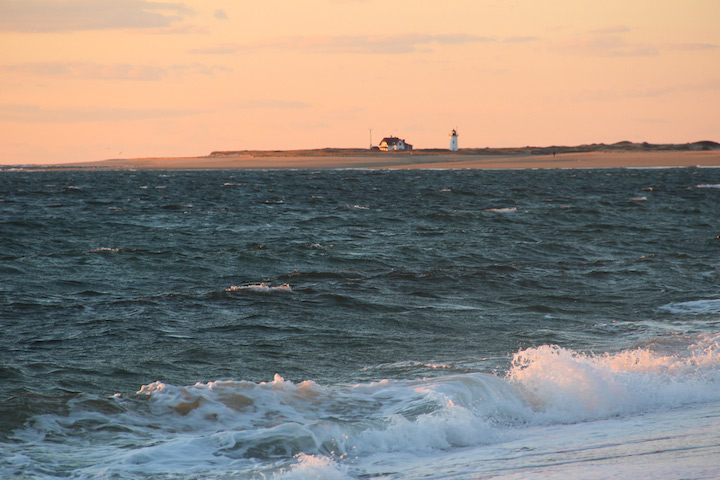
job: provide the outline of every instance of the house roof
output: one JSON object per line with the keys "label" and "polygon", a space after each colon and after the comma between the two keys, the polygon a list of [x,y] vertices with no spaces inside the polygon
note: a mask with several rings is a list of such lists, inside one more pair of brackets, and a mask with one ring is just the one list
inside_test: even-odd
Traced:
{"label": "house roof", "polygon": [[385,137],[381,142],[381,144],[384,143],[388,145],[394,145],[402,141],[404,142],[404,140],[402,140],[396,137]]}

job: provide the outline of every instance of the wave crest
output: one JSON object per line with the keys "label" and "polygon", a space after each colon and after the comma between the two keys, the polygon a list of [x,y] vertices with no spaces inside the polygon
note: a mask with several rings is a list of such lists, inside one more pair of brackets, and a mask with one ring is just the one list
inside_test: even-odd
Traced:
{"label": "wave crest", "polygon": [[258,293],[290,292],[292,292],[292,289],[289,284],[286,283],[278,286],[272,286],[263,282],[263,283],[251,285],[239,286],[231,286],[224,290],[227,292],[231,292],[246,291]]}
{"label": "wave crest", "polygon": [[691,339],[686,339],[684,347],[666,355],[648,348],[641,348],[599,355],[581,353],[568,349],[549,345],[523,350],[514,355],[511,368],[507,375],[508,381],[519,389],[536,412],[541,422],[574,422],[635,413],[659,408],[720,399],[716,386],[720,378],[720,349],[717,335],[702,336],[697,342],[688,344]]}

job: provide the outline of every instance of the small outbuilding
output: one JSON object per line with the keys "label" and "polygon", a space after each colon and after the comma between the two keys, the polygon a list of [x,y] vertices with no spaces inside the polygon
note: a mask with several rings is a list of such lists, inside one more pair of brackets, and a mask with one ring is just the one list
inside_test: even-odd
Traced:
{"label": "small outbuilding", "polygon": [[393,151],[412,150],[413,146],[404,141],[406,140],[395,137],[387,137],[383,138],[379,145],[379,149],[382,151]]}

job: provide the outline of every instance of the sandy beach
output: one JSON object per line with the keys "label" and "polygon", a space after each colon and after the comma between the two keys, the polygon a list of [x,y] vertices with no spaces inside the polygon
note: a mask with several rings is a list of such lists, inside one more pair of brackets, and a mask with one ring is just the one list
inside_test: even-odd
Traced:
{"label": "sandy beach", "polygon": [[349,153],[329,153],[320,150],[312,151],[265,152],[218,154],[199,157],[151,158],[119,159],[62,165],[62,168],[127,169],[343,169],[352,168],[375,169],[538,169],[561,168],[623,168],[682,167],[720,167],[720,150],[692,151],[683,150],[657,151],[594,151],[588,152],[531,154],[527,153],[491,154],[440,152],[406,152],[398,153],[370,152],[364,153],[354,150]]}

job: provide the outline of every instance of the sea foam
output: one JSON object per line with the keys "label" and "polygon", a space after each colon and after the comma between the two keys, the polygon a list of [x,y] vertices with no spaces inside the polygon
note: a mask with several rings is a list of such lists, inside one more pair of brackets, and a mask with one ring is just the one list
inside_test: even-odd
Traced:
{"label": "sea foam", "polygon": [[549,345],[526,349],[515,354],[510,370],[503,376],[479,372],[413,380],[387,380],[348,387],[325,387],[310,381],[295,384],[277,375],[272,381],[260,383],[221,381],[178,387],[157,382],[143,387],[138,393],[149,397],[156,413],[166,416],[174,428],[230,428],[242,433],[236,435],[234,448],[246,455],[269,442],[289,454],[305,453],[368,454],[398,450],[423,451],[497,442],[506,437],[508,430],[530,424],[574,423],[639,413],[694,403],[720,400],[720,394],[715,387],[720,379],[720,349],[717,335],[686,339],[684,346],[672,354],[641,348],[606,354],[588,354]]}
{"label": "sea foam", "polygon": [[[259,382],[224,380],[180,386],[158,381],[142,386],[135,396],[117,395],[104,400],[115,406],[96,410],[99,399],[79,398],[68,405],[68,414],[47,414],[34,417],[15,437],[24,442],[23,456],[16,452],[6,460],[21,469],[36,444],[42,446],[45,437],[62,437],[67,464],[75,464],[78,479],[100,475],[183,474],[206,474],[215,470],[254,472],[260,462],[268,469],[266,478],[348,478],[348,468],[377,456],[394,455],[421,457],[452,449],[512,442],[527,434],[527,428],[581,423],[673,409],[679,406],[720,401],[717,385],[720,380],[720,335],[675,336],[672,343],[652,342],[638,348],[595,355],[550,345],[524,349],[515,354],[506,375],[481,372],[451,374],[430,378],[384,380],[353,385],[325,386],[312,381],[292,382],[276,374],[272,381]],[[111,431],[113,440],[99,451],[95,443],[108,435]]]}
{"label": "sea foam", "polygon": [[289,284],[285,284],[277,286],[270,285],[263,282],[264,283],[250,285],[238,286],[233,286],[229,287],[224,291],[229,292],[247,291],[259,293],[287,292],[292,292],[292,289]]}
{"label": "sea foam", "polygon": [[288,468],[283,468],[276,474],[272,476],[272,480],[305,480],[309,479],[320,480],[347,480],[351,479],[347,472],[347,468],[340,465],[335,461],[327,457],[301,454],[297,456],[298,463]]}
{"label": "sea foam", "polygon": [[647,348],[641,348],[599,355],[586,354],[554,346],[542,346],[521,351],[515,355],[508,376],[509,382],[517,386],[537,414],[534,418],[534,422],[577,422],[631,414],[663,408],[671,408],[690,403],[720,400],[716,385],[720,378],[720,349],[717,335],[704,335],[691,344],[691,337],[686,337],[684,348],[675,350],[672,354],[660,353]]}

